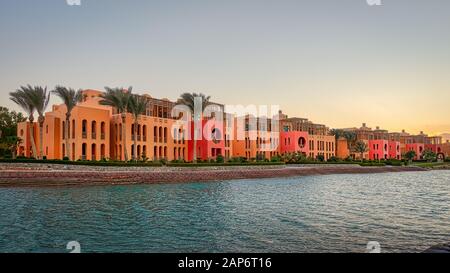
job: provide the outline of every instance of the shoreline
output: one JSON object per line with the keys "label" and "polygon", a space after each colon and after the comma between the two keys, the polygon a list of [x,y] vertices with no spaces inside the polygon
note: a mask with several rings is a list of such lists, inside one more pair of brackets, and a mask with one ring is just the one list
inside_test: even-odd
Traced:
{"label": "shoreline", "polygon": [[0,188],[29,187],[51,187],[84,186],[129,185],[178,183],[207,182],[247,179],[265,179],[269,178],[342,174],[365,174],[399,172],[429,171],[428,169],[417,167],[363,167],[356,165],[299,165],[265,166],[189,167],[151,167],[145,168],[137,167],[104,167],[39,164],[13,163],[15,164],[0,164]]}

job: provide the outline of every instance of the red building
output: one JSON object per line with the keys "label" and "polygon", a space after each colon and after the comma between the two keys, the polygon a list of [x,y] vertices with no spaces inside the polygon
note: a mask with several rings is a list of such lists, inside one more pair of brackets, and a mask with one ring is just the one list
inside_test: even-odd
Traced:
{"label": "red building", "polygon": [[310,151],[308,143],[309,143],[309,136],[308,132],[296,131],[290,131],[288,132],[281,132],[280,137],[280,149],[282,154],[289,153],[302,153],[306,156],[310,154]]}
{"label": "red building", "polygon": [[401,154],[400,142],[398,141],[389,141],[389,157],[390,159],[394,159],[401,160],[402,155]]}
{"label": "red building", "polygon": [[383,160],[389,159],[389,141],[385,140],[369,140],[369,159],[372,160]]}

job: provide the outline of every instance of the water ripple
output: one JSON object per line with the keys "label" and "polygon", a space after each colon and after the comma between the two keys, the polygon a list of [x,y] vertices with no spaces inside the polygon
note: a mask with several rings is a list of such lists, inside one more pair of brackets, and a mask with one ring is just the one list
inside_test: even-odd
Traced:
{"label": "water ripple", "polygon": [[419,252],[432,245],[450,241],[450,171],[437,171],[431,172],[313,176],[309,177],[181,184],[43,189],[0,189],[0,252],[64,252],[67,242],[75,240],[81,242],[83,252],[364,252],[368,241],[379,241],[384,252]]}

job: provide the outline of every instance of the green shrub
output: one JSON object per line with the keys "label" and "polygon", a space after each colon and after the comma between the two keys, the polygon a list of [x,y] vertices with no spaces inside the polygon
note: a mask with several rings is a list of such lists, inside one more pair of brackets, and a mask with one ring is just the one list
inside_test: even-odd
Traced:
{"label": "green shrub", "polygon": [[385,163],[386,165],[395,166],[402,166],[404,165],[403,161],[399,160],[391,159],[389,161],[388,159]]}
{"label": "green shrub", "polygon": [[271,158],[271,162],[281,162],[281,158],[279,156],[275,156]]}
{"label": "green shrub", "polygon": [[195,164],[191,163],[170,163],[166,166],[173,167],[206,167],[235,166],[270,166],[285,165],[285,163],[283,162],[259,162],[241,163],[237,162],[233,163],[234,162],[229,162],[227,163],[220,163],[222,164],[216,163],[199,163]]}
{"label": "green shrub", "polygon": [[216,159],[216,163],[217,163],[221,164],[225,162],[225,160],[223,156],[222,155],[218,155]]}
{"label": "green shrub", "polygon": [[385,163],[375,162],[371,162],[369,163],[360,163],[359,165],[363,167],[383,167],[387,165]]}

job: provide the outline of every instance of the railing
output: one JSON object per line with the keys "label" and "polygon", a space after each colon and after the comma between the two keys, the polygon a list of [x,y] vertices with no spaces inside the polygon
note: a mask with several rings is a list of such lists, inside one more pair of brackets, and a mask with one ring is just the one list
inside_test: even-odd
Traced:
{"label": "railing", "polygon": [[141,141],[141,136],[139,134],[137,137],[137,141]]}
{"label": "railing", "polygon": [[82,132],[82,138],[85,139],[87,138],[87,132]]}
{"label": "railing", "polygon": [[96,139],[97,137],[96,133],[92,133],[91,136],[92,139]]}
{"label": "railing", "polygon": [[101,133],[101,140],[105,140],[105,133]]}
{"label": "railing", "polygon": [[81,160],[86,161],[87,158],[86,155],[82,155],[81,158]]}
{"label": "railing", "polygon": [[147,141],[147,137],[145,136],[143,136],[143,141],[146,142]]}

